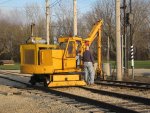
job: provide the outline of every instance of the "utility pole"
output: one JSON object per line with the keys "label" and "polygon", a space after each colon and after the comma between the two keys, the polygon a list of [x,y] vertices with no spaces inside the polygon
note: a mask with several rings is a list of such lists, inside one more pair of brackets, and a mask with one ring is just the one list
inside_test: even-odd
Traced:
{"label": "utility pole", "polygon": [[124,38],[122,34],[121,37],[121,54],[122,62],[121,60],[122,68],[122,75],[124,75],[124,43],[123,38]]}
{"label": "utility pole", "polygon": [[133,47],[134,49],[133,43],[132,30],[132,25],[131,20],[134,21],[132,19],[134,18],[131,18],[131,14],[133,17],[132,12],[132,0],[130,0],[130,4],[129,2],[130,6],[130,41],[131,55],[131,61],[132,73],[132,77],[134,80],[134,51]]}
{"label": "utility pole", "polygon": [[73,26],[74,24],[73,32],[73,36],[77,36],[77,0],[73,0],[73,7],[74,17],[74,21],[73,19],[74,23]]}
{"label": "utility pole", "polygon": [[126,37],[127,26],[126,23],[126,0],[123,0],[123,6],[124,20],[124,27],[123,38],[124,52],[124,75],[128,76],[128,49],[127,46],[128,48],[127,44],[126,40],[127,42]]}
{"label": "utility pole", "polygon": [[122,71],[121,66],[122,68],[121,59],[121,43],[120,28],[120,0],[116,0],[116,49],[117,55],[116,53],[117,67],[117,79],[118,81],[122,81]]}
{"label": "utility pole", "polygon": [[49,46],[50,38],[49,40],[50,32],[49,34],[50,26],[50,7],[49,0],[46,0],[46,35],[47,43]]}
{"label": "utility pole", "polygon": [[109,52],[110,48],[110,44],[109,37],[108,35],[107,46],[107,60],[108,64],[110,60],[110,54]]}

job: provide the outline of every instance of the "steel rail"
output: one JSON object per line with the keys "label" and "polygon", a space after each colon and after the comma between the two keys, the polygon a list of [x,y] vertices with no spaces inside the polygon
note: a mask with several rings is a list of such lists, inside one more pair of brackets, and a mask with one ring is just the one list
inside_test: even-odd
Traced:
{"label": "steel rail", "polygon": [[150,88],[150,84],[146,83],[133,82],[129,82],[115,81],[95,81],[95,84],[100,85],[113,86],[120,87],[124,87],[131,88],[140,89],[149,90]]}
{"label": "steel rail", "polygon": [[85,103],[89,105],[93,105],[97,107],[106,109],[112,112],[121,113],[138,113],[138,112],[133,110],[118,106],[114,105],[104,102],[88,98],[81,96],[76,95],[63,92],[52,89],[46,88],[40,86],[36,86],[32,87],[34,86],[27,84],[29,83],[22,82],[8,77],[0,76],[0,78],[1,78],[13,81],[19,83],[23,83],[21,84],[27,85],[27,86],[32,88],[38,90],[48,93],[53,94],[60,97],[61,96],[66,97],[72,99],[73,99],[78,102]]}
{"label": "steel rail", "polygon": [[150,83],[137,82],[132,82],[124,81],[120,81],[108,80],[100,80],[102,81],[111,82],[122,83],[131,84],[135,85],[133,84],[140,85],[150,85]]}
{"label": "steel rail", "polygon": [[147,98],[136,96],[125,94],[118,93],[107,91],[95,89],[86,87],[78,87],[89,91],[90,91],[94,93],[98,93],[99,94],[111,96],[123,99],[135,101],[134,102],[142,103],[146,105],[150,105],[150,99],[148,98]]}
{"label": "steel rail", "polygon": [[71,98],[69,99],[74,99],[79,102],[84,103],[85,103],[96,106],[100,108],[108,109],[110,111],[120,113],[139,113],[130,109],[125,108],[118,106],[107,103],[100,101],[84,97],[76,95],[63,92],[58,91],[51,89],[49,89],[46,91],[56,95],[60,96],[60,95],[64,97]]}

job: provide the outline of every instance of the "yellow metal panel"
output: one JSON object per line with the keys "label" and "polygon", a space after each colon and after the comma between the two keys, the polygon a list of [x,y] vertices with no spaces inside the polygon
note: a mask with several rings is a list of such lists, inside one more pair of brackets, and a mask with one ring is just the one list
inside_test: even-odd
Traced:
{"label": "yellow metal panel", "polygon": [[62,59],[64,52],[64,50],[52,50],[52,57],[53,65],[54,69],[62,69]]}
{"label": "yellow metal panel", "polygon": [[59,82],[61,81],[57,82],[52,82],[47,86],[50,87],[56,87],[69,86],[82,86],[86,85],[85,81],[81,80],[82,81],[63,81]]}
{"label": "yellow metal panel", "polygon": [[54,70],[54,74],[55,73],[68,72],[81,72],[81,69],[74,68],[72,69],[59,70]]}
{"label": "yellow metal panel", "polygon": [[57,48],[57,45],[53,45],[41,44],[35,44],[37,48],[41,48],[39,47],[44,48],[42,47],[47,48]]}
{"label": "yellow metal panel", "polygon": [[68,59],[64,59],[64,65],[65,69],[74,68],[76,68],[76,59],[74,58],[66,58]]}
{"label": "yellow metal panel", "polygon": [[30,74],[52,74],[54,71],[53,66],[47,66],[33,65],[24,65],[20,67],[20,69],[21,73]]}
{"label": "yellow metal panel", "polygon": [[22,46],[26,47],[25,46],[29,48],[29,47],[33,47],[33,46],[37,48],[41,47],[44,48],[42,47],[47,48],[56,48],[57,46],[58,45],[53,45],[41,44],[23,44],[20,46],[24,47]]}
{"label": "yellow metal panel", "polygon": [[53,75],[53,81],[66,81],[79,80],[80,79],[80,75]]}
{"label": "yellow metal panel", "polygon": [[40,65],[50,65],[48,66],[52,65],[52,50],[40,50]]}
{"label": "yellow metal panel", "polygon": [[21,66],[23,63],[23,50],[21,45],[20,47],[20,54]]}
{"label": "yellow metal panel", "polygon": [[[52,45],[42,44],[24,44],[20,46],[21,60],[21,65],[25,65],[24,60],[26,55],[27,58],[27,56],[30,57],[30,54],[25,53],[25,51],[32,51],[30,50],[34,51],[34,58],[31,60],[35,60],[31,63],[33,64],[34,63],[36,65],[38,65],[38,55],[40,48],[45,49],[54,48],[58,47],[56,45]],[[30,60],[29,57],[28,60]]]}

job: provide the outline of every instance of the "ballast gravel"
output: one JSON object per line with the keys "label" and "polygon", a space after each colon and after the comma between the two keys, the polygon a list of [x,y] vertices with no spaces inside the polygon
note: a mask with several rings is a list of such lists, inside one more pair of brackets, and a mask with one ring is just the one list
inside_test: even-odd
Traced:
{"label": "ballast gravel", "polygon": [[[67,103],[62,103],[62,102],[54,98],[49,94],[43,94],[42,92],[34,93],[38,91],[28,91],[24,89],[20,89],[14,88],[8,86],[0,85],[0,113],[88,113],[88,111],[83,110],[79,109],[74,106],[66,104]],[[7,95],[7,93],[9,93],[12,95]],[[17,93],[20,92],[22,93]]]}

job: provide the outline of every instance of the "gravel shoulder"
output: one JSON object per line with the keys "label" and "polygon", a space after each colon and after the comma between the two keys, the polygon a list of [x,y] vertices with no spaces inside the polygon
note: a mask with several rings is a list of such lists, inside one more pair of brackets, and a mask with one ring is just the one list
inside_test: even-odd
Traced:
{"label": "gravel shoulder", "polygon": [[13,88],[8,86],[2,85],[0,85],[0,113],[87,113],[87,112],[77,108],[71,105],[67,105],[67,104],[60,102],[62,101],[57,100],[50,95],[48,95],[44,96],[42,92],[37,93],[33,93],[38,91],[28,91],[23,89]]}
{"label": "gravel shoulder", "polygon": [[[68,104],[62,102],[50,94],[44,93],[41,91],[31,90],[24,88],[22,88],[22,89],[0,84],[0,113],[89,113],[89,111],[86,111],[78,108],[72,105],[68,105]],[[75,94],[79,94],[77,93],[80,92],[80,95],[97,99],[99,99],[102,101],[114,102],[115,103],[126,102],[121,99],[117,99],[113,98],[113,99],[107,96],[100,96],[96,94],[89,94],[89,92],[87,91],[83,91],[82,89],[76,88],[64,88],[60,90],[62,90],[66,92],[70,92]],[[149,91],[142,91],[140,92],[139,90],[135,91],[123,89],[110,88],[106,87],[99,86],[95,86],[92,88],[107,90],[105,91],[110,91],[126,93],[128,92],[128,94],[140,96],[148,98],[150,98],[150,94]],[[19,70],[0,70],[0,72],[12,72],[16,75],[26,76],[30,76],[32,75],[25,74],[21,75]],[[150,77],[149,75],[147,76],[140,75],[135,77],[139,79],[138,80],[146,81],[146,80],[150,81]],[[142,72],[149,73],[150,70],[144,70],[142,71],[136,71],[140,73]],[[143,80],[140,78],[141,76],[143,79]]]}

